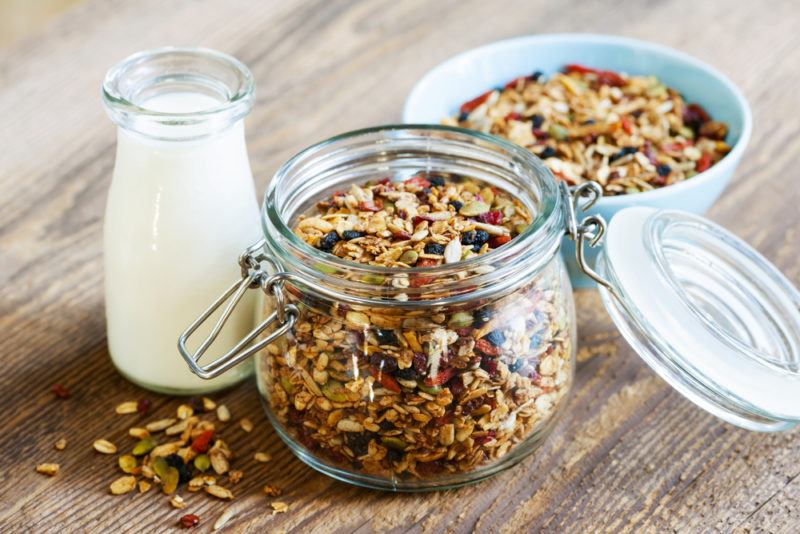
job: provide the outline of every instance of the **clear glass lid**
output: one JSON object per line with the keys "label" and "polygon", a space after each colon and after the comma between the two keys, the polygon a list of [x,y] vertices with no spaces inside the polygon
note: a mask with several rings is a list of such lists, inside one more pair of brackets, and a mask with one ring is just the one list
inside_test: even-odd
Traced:
{"label": "clear glass lid", "polygon": [[747,244],[724,229],[701,217],[683,212],[636,207],[623,210],[615,215],[608,227],[606,241],[598,263],[598,273],[608,281],[608,287],[600,287],[601,298],[615,323],[625,338],[650,367],[687,398],[718,417],[738,426],[757,431],[785,430],[800,422],[800,293],[772,264]]}

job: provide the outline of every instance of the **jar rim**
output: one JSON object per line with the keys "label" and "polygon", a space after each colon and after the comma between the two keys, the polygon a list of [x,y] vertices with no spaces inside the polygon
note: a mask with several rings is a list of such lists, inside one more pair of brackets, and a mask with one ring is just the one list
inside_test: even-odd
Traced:
{"label": "jar rim", "polygon": [[[202,138],[225,129],[249,113],[255,99],[255,83],[252,73],[244,64],[232,56],[213,49],[198,47],[162,47],[142,51],[132,54],[110,68],[106,74],[101,87],[102,98],[106,109],[113,122],[126,129],[160,140],[182,140]],[[186,111],[166,111],[149,108],[140,101],[142,93],[160,86],[168,87],[182,86],[213,97],[220,103],[203,109]]]}
{"label": "jar rim", "polygon": [[[261,216],[265,238],[273,252],[280,252],[280,260],[290,266],[290,270],[302,272],[312,285],[322,282],[335,287],[343,286],[340,297],[348,302],[347,291],[354,291],[369,295],[377,292],[374,284],[351,280],[368,275],[395,276],[402,273],[429,276],[442,276],[467,269],[479,269],[483,266],[504,264],[522,259],[527,261],[527,271],[536,271],[558,251],[564,231],[563,212],[555,179],[539,158],[523,148],[495,136],[468,129],[430,124],[389,124],[346,132],[316,143],[298,153],[280,167],[271,180],[265,193]],[[285,187],[284,181],[296,167],[311,161],[323,151],[339,143],[376,135],[382,142],[390,142],[396,136],[416,134],[436,142],[438,133],[459,140],[477,141],[484,147],[492,147],[509,155],[503,158],[517,166],[526,166],[538,177],[542,195],[539,207],[530,225],[514,239],[503,246],[484,254],[451,264],[403,269],[365,264],[341,258],[313,247],[297,236],[279,211],[278,195]],[[423,306],[451,304],[464,294],[446,283],[440,286],[419,288]],[[515,280],[500,275],[494,270],[469,279],[471,287],[486,285],[490,291]],[[432,299],[424,297],[425,292],[453,291],[453,297]],[[385,305],[387,299],[367,297],[357,300],[359,304]],[[330,273],[336,271],[350,274],[347,281]],[[415,306],[421,302],[395,302],[396,305]],[[413,293],[415,291],[406,287],[393,292]],[[475,291],[469,291],[467,297],[477,298]]]}

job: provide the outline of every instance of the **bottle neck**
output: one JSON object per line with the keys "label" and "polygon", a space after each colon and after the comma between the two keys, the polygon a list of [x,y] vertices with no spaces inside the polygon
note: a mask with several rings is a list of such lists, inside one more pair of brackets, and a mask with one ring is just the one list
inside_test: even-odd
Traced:
{"label": "bottle neck", "polygon": [[109,70],[103,84],[103,100],[109,116],[120,128],[144,138],[161,141],[192,141],[207,138],[229,129],[243,118],[251,108],[255,94],[253,79],[248,69],[233,57],[211,50],[197,49],[165,48],[138,53],[126,59]]}

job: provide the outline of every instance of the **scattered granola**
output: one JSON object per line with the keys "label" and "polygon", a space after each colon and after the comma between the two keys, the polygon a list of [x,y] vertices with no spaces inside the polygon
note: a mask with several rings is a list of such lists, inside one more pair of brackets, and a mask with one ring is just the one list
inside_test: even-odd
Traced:
{"label": "scattered granola", "polygon": [[114,444],[107,440],[103,439],[99,439],[93,442],[93,448],[98,452],[105,454],[113,454],[117,452],[117,448]]}
{"label": "scattered granola", "polygon": [[[570,388],[573,373],[571,299],[560,263],[552,262],[512,292],[434,308],[363,307],[329,301],[303,292],[286,292],[301,311],[291,332],[268,345],[257,361],[272,415],[285,431],[311,454],[344,469],[393,480],[435,478],[467,472],[498,462],[527,439],[536,440],[550,423]],[[402,182],[381,179],[326,198],[296,223],[295,232],[310,245],[341,258],[360,263],[393,268],[408,274],[408,286],[427,288],[443,281],[414,269],[456,262],[487,253],[510,242],[530,224],[533,216],[521,202],[507,192],[474,179],[448,174],[418,173]],[[367,282],[382,286],[389,278]]]}
{"label": "scattered granola", "polygon": [[271,502],[271,506],[273,509],[272,515],[275,515],[279,513],[284,513],[288,511],[288,504],[279,501]]}
{"label": "scattered granola", "polygon": [[667,86],[654,76],[634,76],[571,64],[547,79],[539,72],[513,79],[503,87],[491,90],[462,105],[458,116],[442,120],[443,124],[465,127],[500,136],[526,148],[544,160],[554,175],[572,185],[594,180],[602,185],[607,196],[646,191],[680,182],[706,170],[724,157],[731,149],[725,142],[728,129],[726,124],[712,119],[699,104],[686,103],[678,91]]}
{"label": "scattered granola", "polygon": [[67,445],[67,440],[64,438],[60,438],[55,442],[54,447],[55,449],[60,451],[65,449]]}
{"label": "scattered granola", "polygon": [[276,486],[270,485],[264,485],[263,490],[264,494],[269,497],[277,497],[281,495],[282,491],[278,488]]}
{"label": "scattered granola", "polygon": [[241,427],[244,431],[250,433],[253,429],[253,423],[247,418],[242,418],[240,421],[240,425]]}
{"label": "scattered granola", "polygon": [[117,479],[110,485],[110,489],[111,493],[115,495],[119,495],[127,493],[133,490],[136,486],[137,482],[135,476],[124,476]]}
{"label": "scattered granola", "polygon": [[197,515],[193,514],[186,514],[179,519],[179,525],[184,528],[192,528],[198,525],[200,521],[200,519]]}
{"label": "scattered granola", "polygon": [[36,472],[50,476],[55,476],[59,471],[59,464],[55,463],[44,463],[36,465]]}
{"label": "scattered granola", "polygon": [[175,508],[177,509],[181,509],[186,508],[187,504],[181,496],[176,494],[171,497],[170,501],[170,505]]}
{"label": "scattered granola", "polygon": [[272,458],[270,454],[261,452],[257,452],[254,454],[254,458],[257,462],[264,463],[269,462]]}
{"label": "scattered granola", "polygon": [[228,472],[228,477],[229,481],[233,484],[236,484],[240,482],[243,476],[243,472],[240,470],[232,470]]}
{"label": "scattered granola", "polygon": [[116,413],[120,415],[138,413],[138,401],[127,401],[117,405],[115,409]]}
{"label": "scattered granola", "polygon": [[213,530],[218,530],[224,527],[233,517],[234,513],[232,508],[226,508],[216,521],[213,526]]}

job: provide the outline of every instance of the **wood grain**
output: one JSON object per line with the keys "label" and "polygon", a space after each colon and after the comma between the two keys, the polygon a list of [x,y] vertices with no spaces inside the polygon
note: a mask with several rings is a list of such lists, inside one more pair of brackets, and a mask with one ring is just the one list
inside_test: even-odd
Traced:
{"label": "wood grain", "polygon": [[[116,475],[113,458],[93,453],[91,443],[100,436],[127,445],[126,429],[138,416],[116,416],[113,405],[126,399],[151,398],[155,415],[169,415],[180,401],[145,393],[125,381],[113,370],[106,352],[102,295],[101,220],[114,157],[115,130],[102,112],[98,86],[107,67],[133,51],[165,44],[203,45],[230,52],[251,66],[258,84],[258,101],[247,123],[250,154],[260,188],[281,162],[306,145],[347,129],[399,120],[403,99],[416,79],[435,64],[464,49],[504,37],[541,32],[586,31],[623,34],[675,46],[716,66],[741,87],[754,109],[754,137],[732,184],[709,215],[756,246],[796,283],[800,282],[800,264],[797,260],[800,144],[800,37],[796,2],[596,2],[389,1],[147,1],[97,0],[72,9],[48,27],[0,53],[0,300],[2,427],[0,441],[0,530],[7,532],[98,532],[169,531],[181,514],[156,493],[113,497],[106,490]],[[680,397],[645,367],[619,337],[593,293],[578,293],[580,360],[574,398],[552,437],[524,464],[481,484],[457,490],[419,495],[395,495],[352,488],[315,473],[292,456],[267,424],[253,385],[243,385],[216,397],[258,425],[252,435],[230,430],[246,477],[237,487],[231,531],[362,532],[508,532],[531,531],[562,532],[797,532],[800,527],[800,432],[758,435],[722,423]],[[200,531],[207,532],[226,504],[190,493],[190,510],[203,518]],[[273,517],[259,488],[267,482],[284,488],[290,512]],[[52,479],[34,472],[35,463],[60,462],[62,471]],[[57,381],[73,391],[68,401],[55,400],[48,390]],[[273,462],[259,465],[250,460],[254,450],[270,451]],[[56,452],[52,444],[62,435],[70,441],[66,451]]]}

